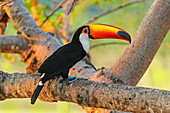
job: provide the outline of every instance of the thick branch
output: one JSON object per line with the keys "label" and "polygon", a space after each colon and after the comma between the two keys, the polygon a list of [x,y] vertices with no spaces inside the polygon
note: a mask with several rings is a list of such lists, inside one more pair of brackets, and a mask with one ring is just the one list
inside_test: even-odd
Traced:
{"label": "thick branch", "polygon": [[[50,55],[58,48],[62,45],[61,44],[56,38],[49,34],[43,31],[37,26],[35,21],[32,16],[22,3],[20,0],[14,0],[16,1],[12,2],[11,7],[6,7],[5,10],[19,30],[20,33],[21,31],[21,35],[31,41],[31,44],[27,45],[31,48],[24,48],[27,50],[20,54],[21,59],[28,67],[27,66],[27,71],[28,73],[32,73],[36,71],[41,63],[43,62],[45,58],[46,58]],[[16,44],[12,43],[15,45],[18,43],[16,41]],[[41,43],[46,43],[44,44]],[[13,53],[16,51],[12,52]]]}
{"label": "thick branch", "polygon": [[[47,37],[45,38],[47,42],[48,41],[48,46],[44,48],[44,47],[36,46],[37,43],[34,43],[36,45],[31,47],[32,47],[28,53],[24,53],[27,54],[27,56],[30,56],[25,58],[25,57],[23,61],[26,61],[26,64],[31,66],[30,67],[32,67],[33,73],[35,70],[34,71],[35,67],[37,68],[38,65],[40,65],[42,62],[47,56],[50,55],[54,50],[61,46],[53,37],[41,31],[39,28],[36,28],[38,26],[35,24],[35,22],[31,22],[31,23],[34,23],[33,27],[32,27],[27,24],[26,24],[27,22],[20,23],[19,20],[23,21],[23,19],[26,21],[27,19],[25,19],[28,15],[30,18],[32,18],[32,16],[29,16],[30,15],[28,11],[26,11],[28,13],[22,12],[23,10],[23,5],[22,6],[21,3],[16,0],[17,2],[15,3],[15,5],[11,6],[16,8],[12,8],[10,9],[11,11],[10,12],[14,14],[10,14],[13,15],[13,18],[12,18],[14,20],[15,24],[19,24],[18,26],[20,30],[29,35],[30,36],[33,36],[32,33],[36,35],[41,34],[41,36],[40,35],[38,35],[38,39],[43,39],[41,37]],[[169,15],[166,15],[168,18],[164,18],[165,16],[161,16],[162,11],[160,14],[159,10],[164,10],[164,12],[168,13],[169,12],[168,7],[169,7],[168,3],[165,3],[165,4],[162,1],[158,0],[154,2],[160,2],[161,5],[155,10],[155,8],[152,8],[150,12],[151,14],[148,14],[149,16],[146,17],[148,18],[149,21],[145,21],[148,24],[148,26],[145,24],[146,25],[145,27],[149,29],[152,28],[154,32],[159,31],[162,36],[165,36],[165,34],[164,34],[167,30],[168,23],[170,25],[168,19],[169,20]],[[91,74],[95,72],[95,68],[93,68],[93,66],[89,64],[89,61],[85,60],[85,61],[82,60],[81,62],[78,63],[75,68],[72,68],[72,69],[70,73],[75,73],[75,75],[86,76],[87,78],[90,78],[91,77],[92,79],[95,78],[98,81],[106,82],[107,80],[112,82],[113,80],[117,80],[117,78],[116,79],[110,74],[110,77],[107,76],[106,75],[103,71],[99,71],[96,74],[93,74],[97,76],[90,76]],[[61,92],[58,93],[62,93],[62,91],[67,94],[64,95],[62,94],[63,96],[59,97],[60,100],[71,99],[66,101],[74,101],[74,102],[79,102],[79,98],[81,99],[80,97],[78,98],[78,94],[77,94],[77,97],[74,100],[71,100],[73,97],[70,98],[70,97],[67,98],[68,92],[67,91],[65,88],[63,88],[63,91],[61,87],[71,87],[72,89],[68,91],[71,91],[74,87],[73,87],[69,85],[67,86],[65,83],[60,84],[59,86],[54,86],[57,87],[57,91],[55,90],[53,91],[54,87],[51,86],[54,85],[55,83],[53,83],[55,81],[48,83],[47,85],[50,85],[48,86],[49,89],[46,88],[44,88],[44,91],[46,91],[46,95],[45,92],[44,93],[42,93],[42,96],[44,96],[44,99],[51,99],[47,101],[56,101],[57,100],[55,96],[55,95],[57,91],[61,91]],[[37,81],[35,82],[35,80],[30,78],[30,80],[33,80],[32,82],[29,81],[28,79],[25,79],[26,80],[26,82],[20,82],[19,84],[17,81],[18,87],[20,87],[20,83],[22,87],[21,88],[23,90],[23,93],[20,94],[23,95],[23,97],[30,97],[31,94],[31,95],[33,90],[35,89],[35,85],[34,84],[37,83]],[[134,83],[134,82],[128,79],[136,79],[134,77],[138,76],[139,73],[134,73],[132,74],[132,77],[131,77],[131,73],[129,74],[122,74],[127,76],[122,76],[122,78],[120,77],[123,81],[125,84],[131,84]],[[156,24],[160,24],[161,23],[162,26],[160,27],[162,30],[155,30],[155,27],[152,27],[150,26],[150,23]],[[145,40],[141,40],[141,42],[146,42],[144,45],[141,45],[141,47],[147,44],[150,45],[150,43],[152,44],[154,41],[148,41],[146,40],[147,39],[142,37],[142,36],[140,38]],[[164,17],[162,18],[164,22],[163,22],[165,25],[162,24],[162,20],[159,22],[159,21],[154,21],[154,19],[151,21],[150,18],[155,18],[159,20],[158,18]],[[135,44],[135,41],[134,42],[132,42],[132,45],[129,48],[140,48],[140,46],[138,46],[138,44]],[[126,68],[129,69],[126,67],[126,64],[125,61],[121,62],[122,59],[119,61],[125,65],[125,68],[119,67],[121,69],[121,68],[124,69],[124,72],[129,70],[126,70]],[[11,82],[8,83],[7,86],[11,85],[13,89],[15,82],[12,82],[12,79]],[[90,95],[91,92],[89,93],[89,96],[92,96],[92,98],[90,102],[94,102],[96,100],[94,99],[93,101],[92,100],[94,98],[95,95]],[[159,16],[155,16],[152,11],[153,10],[160,15]],[[21,80],[24,79],[26,75],[25,74],[18,76],[22,78]],[[103,75],[103,77],[104,79],[98,79],[99,76],[98,75]],[[117,105],[117,99],[115,99],[115,101],[111,101],[111,102],[115,102],[113,105]],[[12,93],[7,93],[3,95],[8,95],[9,98]],[[29,84],[29,82],[31,83],[32,85],[29,86],[24,85],[26,83]],[[148,98],[146,100],[137,101],[138,102],[138,104],[144,101],[147,101]],[[87,86],[89,86],[89,81],[85,81],[84,85],[87,82]],[[74,86],[76,84],[76,85],[79,85],[79,81],[78,84],[77,84],[77,82],[73,83],[72,85]],[[152,110],[152,108],[144,107],[142,109],[145,109],[146,108],[148,110],[149,109]],[[113,67],[109,69],[111,70],[111,73],[113,69],[117,69],[115,67]],[[104,105],[101,105],[101,107],[107,108],[107,106]],[[143,62],[143,60],[148,60],[148,59],[145,58],[146,59],[140,60],[141,62]],[[167,7],[167,12],[163,9]],[[121,110],[122,108],[120,108],[119,107],[114,109],[118,109]],[[14,88],[15,91],[14,91],[15,93],[18,92],[16,91],[17,89]],[[85,98],[86,100],[89,99],[90,97],[87,97]],[[93,104],[88,104],[89,106],[93,106]],[[167,23],[166,24],[164,23],[165,21],[167,19]],[[129,61],[129,58],[125,58],[126,60]],[[24,29],[21,24],[26,27]],[[151,33],[153,36],[156,36],[153,33]],[[159,39],[155,38],[157,42]],[[145,63],[142,63],[142,65],[145,65]],[[133,69],[133,71],[136,71],[136,69]],[[100,99],[96,101],[102,101]],[[120,101],[118,103],[120,103],[120,105],[122,105],[122,103],[120,103]],[[142,108],[138,105],[138,108]],[[168,0],[165,1],[164,2],[168,2]],[[17,3],[21,5],[16,5]],[[148,34],[148,37],[150,37],[150,35]],[[150,49],[150,52],[152,52],[152,50]],[[35,63],[37,63],[37,65],[35,66]],[[164,102],[164,100],[161,100],[162,102]],[[141,68],[141,67],[138,66],[138,68]],[[31,88],[31,91],[28,91]],[[61,88],[61,90],[58,89],[58,88]],[[162,8],[162,6],[166,6]],[[141,34],[146,32],[142,32]],[[143,43],[139,43],[139,45]],[[139,52],[137,53],[141,55]],[[115,70],[119,72],[119,70]],[[120,75],[116,73],[116,75]],[[132,78],[128,78],[129,76]],[[13,80],[15,79],[13,76]],[[90,82],[90,84],[94,84]],[[81,88],[79,90],[76,91],[80,91]],[[125,94],[121,92],[121,94]],[[149,101],[149,103],[153,103]],[[21,77],[21,76],[23,76],[24,78]],[[35,79],[38,80],[39,78]],[[97,82],[95,85],[98,84]],[[19,88],[19,91],[21,91],[22,92]],[[20,14],[20,13],[23,13],[23,14]],[[15,14],[16,14],[16,17],[15,17]],[[149,33],[150,33],[150,30],[149,30]],[[154,43],[154,44],[157,44],[157,43]],[[43,50],[43,53],[42,53],[42,50]],[[44,51],[47,51],[47,52],[44,52]],[[42,53],[42,54],[39,54],[39,53]],[[143,54],[145,56],[145,53]],[[134,57],[136,54],[134,54]],[[142,59],[141,56],[140,59]],[[133,66],[129,68],[132,68]],[[88,73],[91,73],[90,75]],[[101,92],[98,92],[100,94]],[[81,93],[79,95],[81,96]],[[113,95],[113,97],[116,95]],[[40,97],[40,100],[42,97]],[[81,105],[84,105],[84,104],[81,104]],[[98,103],[96,107],[98,106]],[[108,108],[109,109],[113,107]],[[146,68],[143,69],[145,70]],[[23,16],[24,18],[22,18]],[[20,19],[21,17],[22,19]],[[165,29],[165,31],[163,31]],[[137,33],[138,35],[139,33]],[[140,51],[139,49],[138,51]],[[139,57],[139,55],[137,57]],[[81,63],[83,64],[81,65]],[[132,71],[131,69],[130,71]],[[32,76],[30,76],[31,78]],[[138,79],[139,77],[137,77]],[[33,81],[34,83],[32,83]],[[10,85],[9,83],[11,83]],[[100,86],[101,83],[99,85]],[[116,89],[114,89],[116,91]],[[27,94],[26,92],[28,92]],[[169,93],[167,93],[169,95]],[[27,96],[25,96],[26,94]],[[83,103],[85,102],[83,101]],[[146,105],[148,105],[148,103]],[[169,105],[169,103],[167,105]],[[157,107],[159,107],[158,105]],[[164,5],[167,4],[167,5]],[[157,5],[154,5],[157,6]],[[157,37],[160,38],[160,37]],[[129,55],[132,56],[132,55]],[[29,77],[29,76],[26,76]],[[20,81],[19,79],[18,80]],[[27,80],[28,80],[28,83]],[[112,93],[109,93],[112,94]],[[3,99],[3,98],[0,98]],[[163,14],[164,15],[164,13]],[[29,22],[28,22],[30,24]],[[166,25],[167,24],[167,26]],[[35,27],[35,29],[34,28]],[[135,67],[135,65],[134,66]],[[17,78],[16,79],[17,80]],[[9,90],[9,89],[7,88]],[[130,92],[129,93],[130,94]]]}
{"label": "thick branch", "polygon": [[[54,79],[54,80],[46,83],[39,97],[41,100],[51,102],[55,102],[59,100],[61,101],[65,101],[72,102],[85,106],[93,107],[110,109],[126,111],[133,112],[170,112],[170,93],[169,91],[154,89],[140,87],[120,85],[118,84],[113,84],[101,83],[92,81],[84,80],[78,80],[68,85],[68,81],[66,81],[58,82],[61,80],[57,79]],[[37,82],[40,78],[37,73],[29,76],[27,74],[21,73],[8,74],[1,71],[0,74],[0,100],[2,100],[10,98],[30,98],[34,90],[37,83]]]}
{"label": "thick branch", "polygon": [[14,0],[16,1],[12,2],[11,7],[8,6],[8,7],[3,6],[5,7],[5,10],[8,15],[13,21],[16,26],[17,26],[18,30],[24,32],[28,34],[34,33],[34,31],[41,31],[41,30],[37,25],[35,21],[32,16],[26,8],[20,1],[21,0]]}
{"label": "thick branch", "polygon": [[29,48],[29,41],[25,38],[22,36],[14,36],[4,35],[0,35],[0,52],[3,53],[16,53],[21,54],[23,52],[28,50]]}
{"label": "thick branch", "polygon": [[123,81],[123,83],[131,85],[136,85],[139,81],[143,75],[153,59],[166,35],[170,27],[170,1],[168,0],[155,0],[147,14],[141,24],[132,41],[132,44],[128,47],[124,53],[117,61],[114,65],[110,67],[110,71],[112,74],[120,76],[120,77]]}
{"label": "thick branch", "polygon": [[[36,72],[41,63],[50,55],[57,49],[61,46],[62,46],[60,42],[54,37],[47,33],[42,31],[36,24],[32,16],[29,12],[23,5],[19,0],[15,0],[11,7],[6,7],[6,11],[9,16],[10,14],[10,16],[18,28],[21,33],[22,31],[22,35],[28,39],[30,42],[31,40],[31,44],[28,45],[28,44],[25,46],[30,46],[30,48],[22,48],[26,50],[27,51],[22,52],[22,54],[20,56],[22,61],[28,66],[27,68],[27,72],[30,73]],[[91,74],[96,71],[95,70],[92,65],[88,65],[90,64],[88,59],[86,56],[86,58],[75,65],[75,67],[81,68],[82,67],[86,70],[81,71],[81,73],[85,73],[85,71],[90,70],[89,73],[88,73],[84,75]],[[71,73],[77,75],[77,70],[73,67]],[[17,41],[16,44],[14,43],[11,44],[17,45]],[[13,53],[15,53],[15,51],[10,51]],[[69,2],[70,4],[72,3],[70,2]],[[30,21],[31,19],[31,23]],[[5,43],[5,40],[4,41]]]}

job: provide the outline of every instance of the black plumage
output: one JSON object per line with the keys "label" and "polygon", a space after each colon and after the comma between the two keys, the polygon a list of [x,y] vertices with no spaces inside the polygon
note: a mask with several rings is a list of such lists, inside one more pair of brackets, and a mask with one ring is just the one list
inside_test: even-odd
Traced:
{"label": "black plumage", "polygon": [[[44,83],[52,78],[57,76],[61,76],[64,78],[68,78],[69,69],[73,66],[79,61],[84,58],[89,49],[89,38],[96,39],[100,39],[109,38],[127,40],[125,41],[131,42],[131,38],[129,34],[125,31],[119,28],[113,26],[102,24],[89,24],[91,25],[86,25],[79,28],[75,33],[72,40],[69,44],[63,46],[58,49],[50,56],[44,61],[38,70],[38,72],[42,75],[38,85],[32,96],[31,100],[31,104],[34,104],[39,94],[43,87]],[[74,79],[71,81],[68,82],[70,83],[78,79],[84,79],[86,78],[71,77]]]}
{"label": "black plumage", "polygon": [[64,46],[63,46],[56,51],[49,57],[44,61],[38,70],[38,72],[43,73],[45,73],[45,75],[42,79],[43,84],[44,83],[48,80],[54,76],[59,76],[60,74],[63,78],[67,78],[68,76],[69,69],[74,65],[80,60],[85,57],[86,53],[83,49],[82,50],[81,44],[78,43],[74,44],[70,43],[68,44]]}
{"label": "black plumage", "polygon": [[79,61],[85,57],[86,53],[82,46],[81,42],[79,41],[79,37],[84,27],[87,27],[85,26],[81,27],[74,33],[73,40],[68,44],[63,46],[58,49],[42,63],[38,70],[39,73],[45,73],[45,75],[42,79],[43,84],[44,83],[48,80],[55,76],[60,76],[60,74],[63,78],[67,78],[68,76],[69,69],[73,66]]}
{"label": "black plumage", "polygon": [[56,76],[62,76],[64,78],[68,78],[69,69],[73,66],[79,61],[85,57],[86,53],[86,52],[83,48],[81,42],[79,41],[79,37],[83,29],[84,28],[88,26],[83,26],[79,28],[75,33],[72,40],[69,44],[63,46],[58,49],[42,63],[38,70],[38,72],[42,74],[45,73],[45,74],[40,80],[40,81],[42,84],[39,84],[33,94],[31,100],[31,104],[34,104],[39,94],[43,87],[43,84],[47,81],[52,78]]}

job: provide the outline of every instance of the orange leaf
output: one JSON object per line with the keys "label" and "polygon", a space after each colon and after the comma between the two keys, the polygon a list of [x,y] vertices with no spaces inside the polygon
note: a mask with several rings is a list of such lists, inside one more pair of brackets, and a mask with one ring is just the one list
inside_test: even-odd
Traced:
{"label": "orange leaf", "polygon": [[169,47],[170,47],[170,43],[167,43],[166,46]]}
{"label": "orange leaf", "polygon": [[5,53],[5,58],[10,60],[11,59],[11,55],[7,53],[6,55]]}
{"label": "orange leaf", "polygon": [[15,58],[13,56],[10,60],[11,63],[14,63],[15,62]]}
{"label": "orange leaf", "polygon": [[64,40],[64,45],[68,44],[69,42],[70,41]]}

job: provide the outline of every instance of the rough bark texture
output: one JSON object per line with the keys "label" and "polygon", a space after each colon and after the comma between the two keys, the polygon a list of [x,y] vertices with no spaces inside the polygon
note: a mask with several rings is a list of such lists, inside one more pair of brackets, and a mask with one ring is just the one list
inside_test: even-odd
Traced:
{"label": "rough bark texture", "polygon": [[21,53],[26,51],[29,50],[30,46],[29,48],[29,43],[30,45],[32,41],[30,41],[22,36],[12,36],[4,35],[0,35],[0,52],[5,53],[16,53],[21,54]]}
{"label": "rough bark texture", "polygon": [[[139,81],[143,75],[150,64],[160,46],[168,31],[170,27],[170,1],[168,0],[155,0],[147,14],[141,24],[132,41],[132,43],[126,50],[123,55],[119,58],[115,64],[114,64],[108,69],[107,70],[98,72],[92,75],[90,80],[98,81],[102,81],[108,83],[113,83],[111,82],[132,85],[136,85]],[[93,112],[93,109],[90,111]]]}
{"label": "rough bark texture", "polygon": [[45,32],[42,31],[37,25],[35,21],[32,16],[24,6],[19,0],[17,0],[11,4],[11,7],[5,7],[6,10],[5,10],[8,15],[13,21],[18,29],[19,34],[21,35],[30,41],[32,41],[32,43],[30,46],[29,51],[28,49],[20,54],[21,60],[28,66],[27,69],[27,73],[32,73],[36,71],[40,65],[44,60],[46,58],[50,55],[61,45],[58,40],[49,34]]}
{"label": "rough bark texture", "polygon": [[[166,112],[170,112],[170,91],[169,91],[154,89],[139,87],[131,86],[116,84],[111,84],[91,81],[85,80],[78,80],[70,84],[68,84],[68,80],[63,81],[62,82],[60,78],[59,79],[55,79],[46,83],[45,86],[40,94],[39,99],[50,102],[64,101],[73,102],[84,106],[101,108],[119,110],[130,112]],[[27,74],[21,73],[8,74],[1,71],[0,74],[0,100],[2,100],[10,98],[30,98],[35,88],[40,77],[38,74],[33,74],[29,76]]]}
{"label": "rough bark texture", "polygon": [[[41,63],[57,49],[62,45],[56,38],[45,32],[40,29],[37,25],[35,21],[32,16],[24,6],[19,0],[17,0],[11,4],[11,7],[5,7],[7,13],[9,17],[13,20],[15,24],[18,29],[18,33],[20,33],[16,36],[22,36],[26,38],[22,40],[29,40],[27,41],[32,43],[31,44],[27,43],[28,46],[29,44],[29,48],[25,48],[25,49],[26,50],[19,54],[21,58],[22,61],[28,66],[27,69],[27,73],[31,74],[32,73],[36,72]],[[80,61],[81,65],[85,64],[86,65],[85,61]],[[19,46],[15,46],[15,48],[19,48]],[[11,49],[13,46],[13,45],[11,45]],[[13,44],[15,45],[17,44]],[[0,51],[2,51],[1,49]]]}
{"label": "rough bark texture", "polygon": [[0,33],[2,36],[5,32],[6,26],[9,18],[6,13],[2,8],[0,5]]}
{"label": "rough bark texture", "polygon": [[[108,84],[107,83],[115,83],[131,85],[136,85],[144,73],[151,62],[166,34],[170,27],[170,0],[155,0],[151,8],[143,21],[140,26],[136,34],[132,43],[127,49],[123,55],[110,69],[106,69],[102,68],[100,70],[96,71],[95,67],[90,63],[88,56],[76,64],[70,71],[69,75],[84,77],[90,80],[96,81],[105,82],[105,83],[101,83],[89,81],[85,81],[79,80],[69,85],[65,82],[58,83],[57,79],[47,83],[40,96],[40,100],[53,102],[61,100],[78,103],[78,104],[83,105],[85,109],[88,113],[92,112],[101,113],[105,112],[109,113],[111,110],[102,109],[103,108],[127,111],[136,112],[163,112],[160,110],[169,111],[170,105],[169,97],[170,93],[167,91],[152,89],[133,87],[131,86]],[[11,7],[6,7],[5,11],[8,15],[14,22],[18,29],[18,36],[6,36],[4,35],[0,36],[0,52],[4,52],[17,53],[20,55],[21,59],[27,66],[27,73],[32,73],[36,72],[38,68],[45,58],[52,54],[55,50],[61,46],[59,40],[47,33],[41,30],[36,24],[32,16],[19,0],[15,0],[15,2],[11,3]],[[2,100],[8,98],[29,98],[34,90],[39,78],[36,74],[28,76],[27,74],[14,74],[10,75],[6,73],[0,72],[0,99]],[[100,109],[94,108],[89,108],[84,106],[101,107]],[[21,44],[27,44],[24,46],[19,44],[17,40],[20,40]],[[69,24],[64,28],[69,29]],[[20,49],[18,53],[16,49]],[[5,51],[6,48],[9,51]]]}
{"label": "rough bark texture", "polygon": [[136,85],[139,81],[145,72],[152,61],[159,48],[167,33],[170,28],[170,1],[168,0],[155,0],[150,9],[146,15],[138,29],[132,41],[132,44],[128,47],[124,53],[115,64],[113,64],[110,68],[110,72],[115,75],[120,76],[120,79],[124,81],[122,82],[129,85]]}

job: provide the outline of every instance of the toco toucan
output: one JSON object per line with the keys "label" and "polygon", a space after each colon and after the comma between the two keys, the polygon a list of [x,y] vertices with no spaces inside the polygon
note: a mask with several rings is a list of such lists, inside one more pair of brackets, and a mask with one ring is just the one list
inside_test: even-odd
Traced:
{"label": "toco toucan", "polygon": [[131,38],[129,34],[125,31],[121,29],[110,25],[100,24],[91,24],[89,25],[85,25],[77,29],[78,30],[74,33],[72,41],[68,44],[63,46],[58,49],[42,63],[38,70],[39,73],[41,73],[41,78],[39,82],[37,87],[34,92],[31,99],[31,104],[34,104],[39,94],[42,89],[45,82],[57,76],[62,76],[62,78],[70,78],[72,77],[68,77],[69,69],[73,66],[79,61],[85,57],[89,50],[89,38],[94,39],[102,39],[106,38],[121,39],[125,40],[131,43]]}

